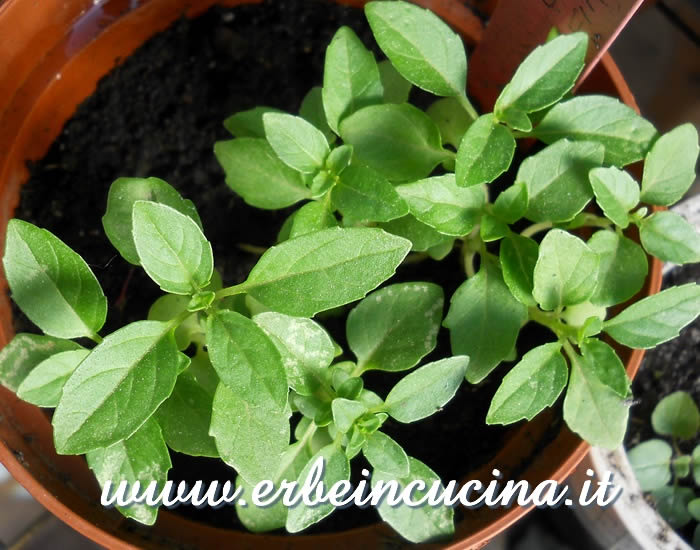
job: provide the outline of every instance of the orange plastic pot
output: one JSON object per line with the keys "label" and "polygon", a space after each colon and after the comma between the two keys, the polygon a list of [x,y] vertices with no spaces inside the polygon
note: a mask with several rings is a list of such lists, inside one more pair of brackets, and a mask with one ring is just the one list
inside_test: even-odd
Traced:
{"label": "orange plastic pot", "polygon": [[[4,243],[6,226],[18,201],[19,189],[27,177],[26,161],[40,159],[79,103],[92,93],[98,80],[148,38],[182,15],[193,16],[210,7],[216,0],[109,0],[99,3],[88,0],[6,0],[0,3],[0,243]],[[75,529],[104,546],[112,548],[290,548],[347,550],[358,548],[401,547],[408,544],[383,523],[330,535],[306,536],[265,536],[210,527],[162,511],[156,525],[150,528],[125,520],[119,513],[100,506],[98,485],[82,457],[58,456],[53,449],[51,424],[40,409],[17,399],[14,394],[0,386],[0,460],[14,476],[44,506]],[[588,446],[564,427],[551,434],[552,414],[545,412],[529,423],[512,429],[503,448],[490,462],[475,472],[464,472],[464,478],[490,481],[492,468],[498,468],[506,479],[527,479],[532,486],[546,479],[563,481],[585,455]],[[510,509],[483,509],[466,511],[448,548],[479,548],[529,511],[518,507]],[[434,10],[460,32],[468,46],[479,42],[483,31],[482,23],[462,2],[451,0],[422,0],[417,2]],[[612,94],[636,108],[634,100],[612,59],[606,56],[585,84],[582,91]],[[0,281],[0,348],[13,337],[11,312],[4,277]],[[660,285],[660,264],[655,259],[642,295],[657,292]],[[642,357],[642,351],[621,350],[629,374],[634,376]],[[362,6],[363,0],[345,0],[340,3]],[[247,0],[224,0],[227,5],[241,4]],[[464,444],[468,444],[469,434],[466,426]]]}

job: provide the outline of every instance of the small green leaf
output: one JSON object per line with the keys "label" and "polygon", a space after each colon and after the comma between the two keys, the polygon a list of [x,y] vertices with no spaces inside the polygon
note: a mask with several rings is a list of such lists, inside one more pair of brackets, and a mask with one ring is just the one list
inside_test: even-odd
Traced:
{"label": "small green leaf", "polygon": [[560,351],[561,343],[551,343],[538,346],[525,354],[522,358],[506,375],[492,400],[486,419],[486,424],[511,424],[522,419],[531,420],[540,412],[554,403],[566,385],[568,374],[567,365]]}
{"label": "small green leaf", "polygon": [[80,350],[81,346],[74,342],[43,335],[24,333],[19,333],[6,345],[0,351],[0,383],[12,391],[17,392],[18,388],[31,372],[35,368],[45,360],[54,355],[62,352]]}
{"label": "small green leaf", "polygon": [[391,277],[410,249],[410,242],[375,228],[332,228],[301,236],[268,249],[255,266],[244,284],[246,291],[256,299],[276,311],[290,315],[309,317],[317,313],[360,299],[382,282]]}
{"label": "small green leaf", "polygon": [[377,63],[381,81],[384,90],[383,97],[384,103],[404,103],[408,101],[412,86],[396,69],[392,64],[390,60],[386,59]]}
{"label": "small green leaf", "polygon": [[341,433],[347,433],[357,419],[368,411],[368,407],[364,403],[357,401],[339,397],[333,400],[331,405],[334,424]]}
{"label": "small green leaf", "polygon": [[671,446],[663,440],[657,439],[653,439],[644,442],[627,451],[627,455],[628,459],[642,490],[645,491],[654,491],[668,484],[671,480],[671,470],[670,466],[673,452]]}
{"label": "small green leaf", "polygon": [[466,187],[486,183],[490,183],[507,170],[512,161],[515,148],[515,140],[509,130],[498,123],[493,114],[487,114],[480,117],[470,126],[459,145],[456,160],[456,180],[459,186]]}
{"label": "small green leaf", "polygon": [[685,487],[673,486],[666,486],[652,492],[652,496],[655,502],[657,511],[672,527],[677,529],[685,525],[690,522],[692,518],[687,509],[689,502],[693,500],[695,495],[693,489]]}
{"label": "small green leaf", "polygon": [[[321,483],[325,486],[326,491],[336,483],[350,478],[350,467],[347,455],[337,446],[332,444],[322,448],[312,457],[300,473],[297,479],[300,486],[304,483],[316,461],[321,457],[324,462],[323,479]],[[331,514],[336,509],[330,502],[324,502],[314,506],[308,506],[300,501],[296,506],[288,509],[286,525],[286,530],[292,534],[303,530]]]}
{"label": "small green leaf", "polygon": [[465,134],[474,121],[467,113],[459,100],[453,97],[446,97],[437,100],[431,104],[426,113],[436,124],[439,128],[443,143],[451,144],[457,150]]}
{"label": "small green leaf", "polygon": [[377,171],[369,167],[358,164],[352,164],[344,170],[333,188],[331,198],[334,206],[342,213],[344,222],[348,225],[363,221],[386,222],[403,216],[408,213],[408,207],[388,180]]}
{"label": "small green leaf", "polygon": [[611,389],[621,398],[626,398],[630,396],[630,381],[627,375],[623,364],[614,349],[604,342],[596,339],[591,339],[583,342],[580,346],[582,354],[584,359],[594,372],[599,381]]}
{"label": "small green leaf", "polygon": [[440,96],[452,96],[463,95],[466,86],[467,64],[465,50],[460,37],[450,29],[450,27],[431,11],[405,2],[370,2],[365,7],[365,13],[377,43],[395,67],[408,81],[425,90]]}
{"label": "small green leaf", "polygon": [[29,319],[48,335],[61,338],[72,338],[95,335],[104,324],[107,311],[107,301],[98,281],[86,262],[74,251],[50,232],[18,219],[13,219],[8,222],[3,262],[5,274],[14,301]]}
{"label": "small green leaf", "polygon": [[700,498],[696,498],[688,503],[688,510],[691,515],[696,521],[700,521]]}
{"label": "small green leaf", "polygon": [[499,194],[493,205],[493,212],[496,217],[509,224],[513,224],[524,216],[527,210],[529,201],[527,186],[523,183],[515,183]]}
{"label": "small green leaf", "polygon": [[597,253],[600,259],[597,287],[590,298],[591,302],[597,305],[610,306],[625,302],[634,295],[643,287],[648,271],[648,265],[647,256],[639,245],[633,241],[612,231],[601,230],[594,233],[587,243],[590,249]]}
{"label": "small green leaf", "polygon": [[539,245],[532,239],[511,232],[501,243],[499,257],[504,281],[515,298],[523,304],[529,307],[535,306],[536,302],[532,295],[534,286],[534,270],[539,256]]}
{"label": "small green leaf", "polygon": [[134,203],[133,220],[133,236],[140,262],[146,272],[164,291],[176,294],[192,294],[208,285],[213,273],[213,258],[211,246],[197,224],[188,217],[168,206],[154,202],[138,201]]}
{"label": "small green leaf", "polygon": [[164,439],[169,447],[175,451],[193,456],[219,457],[214,439],[209,434],[209,428],[211,424],[212,406],[214,393],[208,391],[194,379],[189,369],[179,376],[171,395],[160,407],[156,413],[156,417],[162,429]]}
{"label": "small green leaf", "polygon": [[387,435],[379,431],[377,431],[368,438],[363,448],[363,452],[368,461],[374,469],[390,474],[399,478],[404,478],[408,476],[410,471],[409,459],[402,447]]}
{"label": "small green leaf", "polygon": [[683,391],[676,391],[662,399],[656,406],[651,417],[651,422],[655,432],[660,435],[666,435],[676,437],[680,439],[690,439],[695,437],[700,427],[700,412],[691,395]]}
{"label": "small green leaf", "polygon": [[485,194],[479,186],[465,189],[456,185],[454,173],[441,176],[436,176],[413,183],[397,186],[396,190],[406,201],[412,215],[425,224],[446,235],[455,236],[463,236],[468,234],[478,222],[485,200]]}
{"label": "small green leaf", "polygon": [[235,137],[265,138],[264,128],[262,119],[264,114],[269,112],[278,113],[284,112],[273,107],[259,106],[254,108],[236,113],[223,121],[223,126]]}
{"label": "small green leaf", "polygon": [[497,116],[498,120],[509,126],[510,128],[514,130],[528,133],[532,131],[532,122],[528,115],[524,111],[511,107],[499,112]]}
{"label": "small green leaf", "polygon": [[682,479],[687,477],[690,472],[691,457],[686,455],[681,456],[673,460],[672,465],[673,470],[675,478]]}
{"label": "small green leaf", "polygon": [[510,233],[509,226],[497,218],[486,213],[484,213],[481,218],[480,231],[480,237],[485,242],[492,242],[501,239]]}
{"label": "small green leaf", "polygon": [[[399,506],[392,506],[383,498],[377,508],[381,518],[399,533],[403,537],[411,542],[418,543],[448,537],[454,533],[453,509],[449,507],[424,505],[415,507]],[[409,469],[408,475],[398,477],[392,472],[385,472],[375,469],[371,481],[371,486],[374,491],[380,483],[388,484],[395,480],[400,484],[401,489],[405,488],[414,481],[422,480],[425,484],[424,490],[415,490],[411,492],[413,501],[419,501],[435,483],[439,484],[438,494],[442,494],[444,487],[440,482],[439,476],[427,466],[415,458],[408,457]]]}
{"label": "small green leaf", "polygon": [[318,388],[323,372],[332,363],[335,353],[333,342],[327,332],[317,323],[309,319],[294,317],[273,312],[265,312],[254,316],[253,321],[265,331],[275,345],[281,356],[289,385],[294,391],[302,395],[311,395]]}
{"label": "small green leaf", "polygon": [[329,173],[333,176],[339,176],[351,164],[353,153],[354,152],[352,146],[348,145],[341,145],[332,149],[326,161],[326,167]]}
{"label": "small green leaf", "polygon": [[280,209],[311,197],[309,190],[305,185],[301,174],[284,164],[276,155],[272,148],[264,139],[254,138],[238,138],[233,140],[215,142],[214,152],[226,175],[226,184],[244,199],[246,203],[257,208],[270,209]]}
{"label": "small green leaf", "polygon": [[447,257],[454,247],[454,239],[448,240],[430,247],[426,251],[429,257],[437,261],[440,261]]}
{"label": "small green leaf", "polygon": [[417,282],[390,285],[370,294],[351,311],[347,319],[347,333],[348,345],[358,358],[358,365],[365,370],[376,369],[388,371],[400,371],[412,368],[426,355],[434,349],[442,317],[444,299],[442,289],[436,284]]}
{"label": "small green leaf", "polygon": [[[97,449],[87,453],[87,462],[102,487],[108,482],[112,482],[112,492],[121,481],[126,481],[130,489],[138,480],[141,488],[139,494],[143,493],[150,483],[157,482],[158,491],[163,489],[167,480],[167,474],[171,466],[170,457],[159,426],[155,419],[150,419],[140,429],[127,439],[105,448]],[[158,507],[151,507],[144,503],[138,503],[125,507],[116,507],[126,517],[147,525],[155,524],[158,511]]]}
{"label": "small green leaf", "polygon": [[452,237],[442,234],[428,225],[418,220],[411,213],[400,218],[380,224],[383,229],[393,234],[407,239],[411,242],[413,251],[426,251],[438,245],[453,241]]}
{"label": "small green leaf", "polygon": [[587,359],[572,353],[570,377],[563,408],[564,419],[571,430],[575,432],[590,444],[610,449],[614,449],[622,443],[627,425],[629,410],[625,400],[601,381],[595,368]]}
{"label": "small green leaf", "polygon": [[450,330],[451,347],[454,354],[469,356],[470,362],[466,376],[469,383],[477,383],[482,380],[503,360],[507,357],[514,346],[521,327],[527,321],[527,307],[514,298],[504,280],[498,265],[489,261],[484,261],[478,273],[463,283],[452,296],[449,312],[442,324]]}
{"label": "small green leaf", "polygon": [[385,401],[385,411],[392,417],[402,423],[410,423],[428,417],[440,410],[442,406],[452,399],[464,378],[469,360],[467,356],[455,356],[424,365],[401,379],[390,391]]}
{"label": "small green leaf", "polygon": [[611,97],[595,95],[587,95],[573,98],[556,105],[547,113],[534,132],[535,136],[546,143],[553,143],[563,138],[567,138],[577,141],[595,141],[604,146],[605,154],[604,163],[621,167],[644,158],[658,134],[653,125],[641,117],[631,108]]}
{"label": "small green leaf", "polygon": [[494,109],[497,117],[502,121],[501,114],[510,109],[516,109],[525,113],[539,111],[557,102],[572,88],[583,67],[588,43],[588,36],[583,31],[571,34],[562,35],[549,42],[534,49],[520,65],[511,80],[502,91],[496,102]]}
{"label": "small green leaf", "polygon": [[642,244],[649,253],[664,261],[680,264],[700,262],[700,235],[691,224],[679,215],[668,211],[654,213],[643,220],[640,227],[640,236]]}
{"label": "small green leaf", "polygon": [[326,139],[322,132],[310,123],[300,117],[286,114],[274,113],[267,113],[262,117],[267,140],[279,158],[290,167],[304,174],[314,174],[323,167],[326,158],[330,150]]}
{"label": "small green leaf", "polygon": [[337,134],[340,120],[361,108],[370,105],[382,102],[384,92],[377,64],[372,53],[363,44],[352,29],[343,25],[335,34],[326,51],[323,81],[323,104],[329,125]]}
{"label": "small green leaf", "polygon": [[134,265],[139,265],[139,259],[133,239],[132,228],[132,215],[134,203],[139,200],[144,200],[164,204],[191,218],[201,229],[201,221],[194,205],[190,200],[183,199],[173,187],[161,179],[151,177],[149,178],[119,178],[111,184],[108,195],[106,212],[102,219],[103,228],[112,245],[116,248],[125,260]]}
{"label": "small green leaf", "polygon": [[692,123],[686,123],[661,136],[653,145],[646,158],[642,182],[642,199],[645,203],[667,206],[671,205],[680,200],[695,180],[695,169],[699,151],[697,130]]}
{"label": "small green leaf", "polygon": [[435,167],[451,155],[442,148],[442,141],[438,127],[424,112],[409,104],[384,104],[369,106],[359,110],[343,120],[340,126],[340,134],[344,142],[352,145],[358,159],[381,173],[392,182],[413,181],[424,178],[430,174]]}
{"label": "small green leaf", "polygon": [[578,304],[588,299],[593,293],[596,287],[599,262],[599,256],[585,244],[581,239],[562,230],[554,229],[548,232],[540,244],[539,255],[534,272],[534,281],[533,296],[544,310],[550,311],[560,306],[566,306]]}
{"label": "small green leaf", "polygon": [[63,386],[70,376],[78,366],[89,354],[89,350],[80,349],[71,351],[65,351],[51,356],[43,361],[32,370],[20,385],[16,394],[23,400],[41,407],[56,407],[61,397]]}
{"label": "small green leaf", "polygon": [[[319,86],[313,86],[303,99],[299,111],[299,116],[320,130],[323,134],[330,145],[336,140],[336,135],[330,127],[326,118],[326,114],[324,109],[322,95],[322,88]],[[263,134],[259,137],[265,137],[263,126]]]}
{"label": "small green leaf", "polygon": [[613,167],[600,167],[592,170],[589,174],[590,181],[599,206],[610,220],[623,229],[629,225],[629,211],[639,203],[640,195],[639,185],[626,171]]}
{"label": "small green leaf", "polygon": [[618,342],[632,348],[652,348],[662,343],[677,337],[681,329],[693,321],[700,313],[700,285],[690,283],[685,285],[669,288],[657,294],[645,298],[631,305],[615,317],[604,323],[604,330]]}
{"label": "small green leaf", "polygon": [[602,164],[605,150],[601,144],[590,142],[573,142],[563,139],[523,161],[518,172],[516,181],[526,184],[529,199],[526,217],[535,222],[545,221],[558,222],[570,220],[584,208],[594,195],[588,178],[590,170]]}
{"label": "small green leaf", "polygon": [[172,392],[178,374],[190,360],[177,350],[171,327],[165,323],[154,321],[140,321],[128,325],[107,336],[78,367],[64,386],[62,397],[53,416],[54,440],[57,452],[61,454],[81,454],[95,449],[107,447],[133,435],[158,408]]}
{"label": "small green leaf", "polygon": [[338,221],[330,210],[325,202],[312,201],[302,206],[294,215],[288,238],[290,239],[313,232],[338,226]]}

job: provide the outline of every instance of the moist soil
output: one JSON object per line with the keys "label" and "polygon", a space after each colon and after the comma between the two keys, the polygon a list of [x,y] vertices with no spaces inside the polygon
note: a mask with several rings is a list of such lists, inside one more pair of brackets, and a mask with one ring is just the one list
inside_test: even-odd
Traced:
{"label": "moist soil", "polygon": [[[103,287],[110,307],[103,335],[146,316],[149,306],[162,293],[143,271],[124,262],[103,234],[101,222],[109,186],[117,177],[162,177],[197,205],[207,237],[212,243],[216,265],[226,285],[242,282],[258,258],[237,245],[271,246],[288,211],[272,212],[250,208],[225,185],[223,173],[213,154],[213,143],[230,137],[221,124],[228,115],[262,104],[296,113],[309,87],[321,84],[325,50],[338,26],[347,25],[354,29],[369,48],[375,44],[361,11],[325,2],[306,0],[279,0],[229,9],[215,8],[195,20],[181,19],[163,33],[157,34],[100,81],[95,93],[78,108],[44,158],[33,164],[15,216],[50,230],[80,254],[91,265]],[[507,430],[483,425],[488,405],[507,367],[501,367],[479,386],[463,384],[455,398],[441,412],[422,422],[405,426],[388,420],[384,430],[402,444],[408,453],[425,462],[445,480],[460,479],[492,457],[501,446]],[[456,252],[443,261],[402,266],[393,281],[430,280],[442,285],[448,298],[465,278]],[[170,480],[234,480],[235,472],[218,460],[187,457],[174,452]],[[336,512],[309,532],[342,530],[378,521],[376,511],[353,508]],[[220,527],[241,528],[231,507],[215,509],[181,506],[172,512]],[[384,395],[399,377],[395,374],[367,373],[366,386]],[[340,344],[344,345],[344,317],[321,320]],[[437,348],[425,361],[450,355],[448,337],[443,329]],[[542,337],[536,330],[525,329],[517,347],[526,349]],[[36,332],[36,328],[15,310],[15,330]],[[357,473],[365,466],[361,458],[353,460],[353,471]]]}
{"label": "moist soil", "polygon": [[[700,318],[681,331],[679,337],[647,352],[633,383],[632,388],[635,400],[630,412],[630,422],[624,445],[629,449],[647,440],[660,437],[653,430],[651,423],[651,415],[657,403],[667,395],[681,390],[689,393],[700,407]],[[665,275],[663,281],[663,288],[694,282],[700,282],[700,264],[690,264],[675,268]],[[690,454],[700,442],[700,434],[693,439],[677,442],[680,449],[684,454]],[[691,544],[695,522],[692,522],[678,532]],[[680,485],[694,488],[691,477],[681,481]]]}

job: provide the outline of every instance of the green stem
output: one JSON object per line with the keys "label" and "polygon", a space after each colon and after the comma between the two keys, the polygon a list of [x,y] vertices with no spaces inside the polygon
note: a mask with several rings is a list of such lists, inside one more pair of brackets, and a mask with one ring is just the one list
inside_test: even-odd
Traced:
{"label": "green stem", "polygon": [[235,285],[221,289],[215,293],[215,300],[219,300],[226,297],[244,293],[247,291],[246,286],[246,282]]}
{"label": "green stem", "polygon": [[528,311],[529,319],[549,329],[556,335],[558,339],[567,343],[569,338],[576,339],[577,328],[567,325],[560,320],[556,312],[549,313],[541,310],[537,307],[530,307]]}
{"label": "green stem", "polygon": [[524,229],[521,233],[522,236],[527,237],[531,237],[535,234],[541,231],[549,229],[552,227],[552,223],[547,221],[541,222],[533,224]]}
{"label": "green stem", "polygon": [[476,110],[466,96],[466,94],[462,94],[457,97],[458,101],[472,120],[473,121],[478,120],[479,116]]}
{"label": "green stem", "polygon": [[103,342],[103,338],[98,334],[97,333],[93,333],[87,337],[98,345],[102,343]]}
{"label": "green stem", "polygon": [[464,265],[465,272],[468,278],[473,277],[475,274],[474,260],[475,254],[474,252],[469,252],[463,255]]}
{"label": "green stem", "polygon": [[255,255],[260,256],[265,253],[268,249],[264,247],[249,244],[245,243],[238,243],[237,246],[240,249],[251,254]]}

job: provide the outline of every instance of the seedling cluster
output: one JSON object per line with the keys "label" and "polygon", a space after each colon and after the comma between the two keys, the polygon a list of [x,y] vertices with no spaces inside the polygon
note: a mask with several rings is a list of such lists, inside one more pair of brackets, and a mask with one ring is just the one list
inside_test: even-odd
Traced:
{"label": "seedling cluster", "polygon": [[[700,235],[680,216],[641,205],[669,206],[681,198],[694,179],[699,137],[690,123],[659,137],[652,125],[613,97],[568,95],[584,65],[588,37],[580,33],[555,37],[528,56],[498,99],[493,113],[478,115],[466,96],[467,60],[461,39],[433,13],[401,1],[367,3],[366,14],[377,43],[388,59],[378,62],[350,28],[339,29],[327,50],[322,87],[311,88],[296,116],[263,106],[235,114],[224,122],[234,138],[214,145],[229,186],[254,208],[279,209],[301,204],[280,229],[277,244],[264,251],[244,283],[223,287],[194,205],[161,179],[121,178],[112,184],[103,223],[107,236],[126,261],[141,266],[166,294],[152,305],[148,317],[101,338],[108,302],[86,262],[50,232],[16,219],[8,225],[4,267],[14,301],[45,335],[19,334],[0,354],[0,380],[27,402],[56,409],[52,419],[56,449],[62,454],[84,454],[100,483],[115,479],[165,482],[170,465],[168,448],[195,456],[219,457],[238,472],[238,483],[249,488],[261,480],[303,479],[317,456],[325,457],[325,484],[350,479],[350,460],[362,452],[374,470],[372,479],[423,480],[429,484],[439,477],[381,430],[385,421],[415,422],[436,412],[453,397],[463,380],[477,384],[504,361],[515,361],[493,398],[486,423],[507,424],[534,417],[564,394],[563,415],[569,427],[591,443],[613,448],[622,441],[628,417],[629,380],[614,348],[598,336],[604,333],[624,346],[647,349],[672,338],[700,313],[700,288],[690,283],[638,301],[608,319],[608,309],[628,301],[642,289],[648,272],[647,253],[677,264],[700,261]],[[450,298],[448,314],[443,318],[444,289],[431,282],[386,283],[404,261],[437,261],[459,253],[467,279]],[[379,505],[378,513],[404,537],[416,542],[453,533],[452,508],[395,508]],[[240,520],[253,531],[301,531],[334,511],[329,504],[316,507],[237,507]],[[314,315],[359,301],[347,314],[347,350],[340,349]],[[521,328],[530,321],[550,329],[553,339],[520,355],[515,347]],[[362,375],[370,369],[405,373],[384,397],[364,387]],[[453,356],[419,365],[434,348],[441,325],[449,330]],[[510,169],[518,139],[543,141],[517,168]],[[413,85],[439,97],[425,112],[407,102]],[[142,523],[154,523],[158,510],[140,504],[120,511]],[[623,167],[644,160],[641,186]],[[629,237],[639,231],[641,245]]]}

